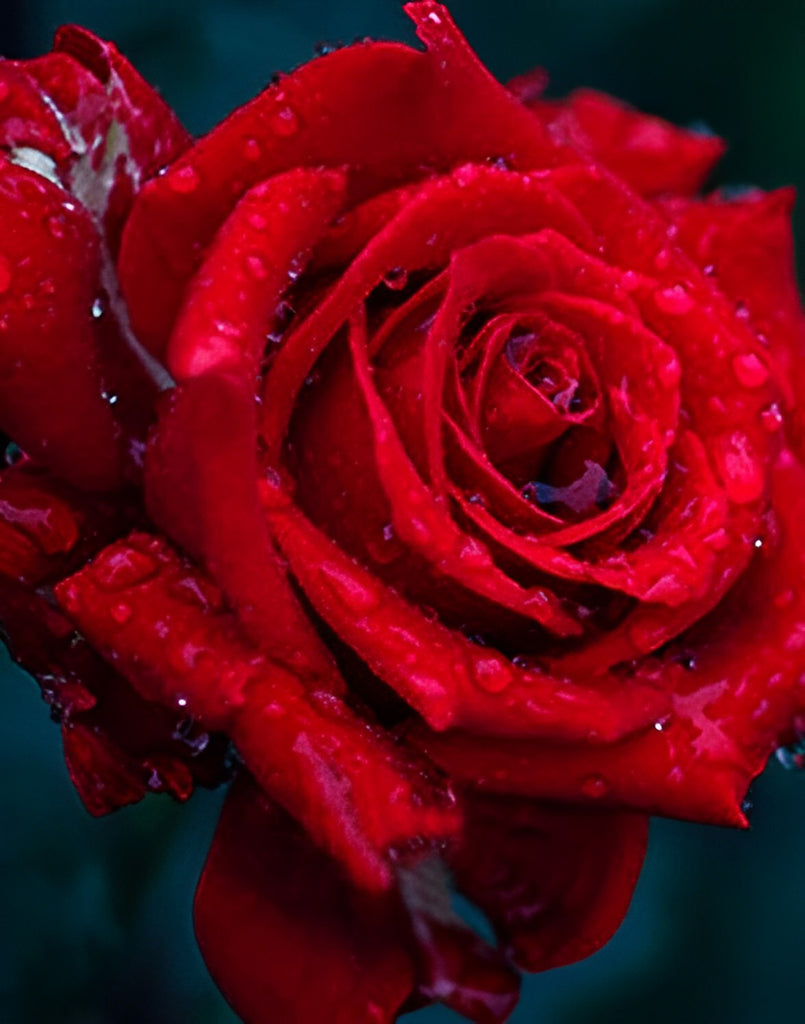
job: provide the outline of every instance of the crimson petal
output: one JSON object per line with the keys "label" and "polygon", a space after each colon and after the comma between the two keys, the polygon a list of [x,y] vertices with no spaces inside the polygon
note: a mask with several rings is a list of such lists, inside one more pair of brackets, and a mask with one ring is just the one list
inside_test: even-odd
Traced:
{"label": "crimson petal", "polygon": [[[553,101],[538,100],[527,104],[540,118],[557,141],[568,145],[606,166],[641,195],[654,196],[665,193],[688,195],[699,189],[726,148],[722,140],[709,133],[682,129],[657,117],[645,114],[600,92],[581,88],[563,100]],[[513,82],[515,94],[527,101],[531,85],[527,82],[521,91]]]}
{"label": "crimson petal", "polygon": [[346,862],[359,884],[380,889],[390,884],[389,854],[393,847],[451,836],[460,822],[453,797],[420,761],[414,764],[381,730],[351,712],[335,693],[303,686],[297,678],[247,643],[235,616],[224,608],[220,592],[179,558],[163,540],[136,534],[105,549],[91,564],[55,588],[60,603],[97,650],[129,680],[143,698],[194,717],[205,729],[226,731],[263,786],[305,824],[312,837]]}
{"label": "crimson petal", "polygon": [[394,895],[372,895],[352,888],[336,863],[313,845],[303,831],[244,775],[231,787],[195,898],[195,930],[207,966],[238,1015],[248,1024],[392,1024],[414,985],[414,968],[406,937],[407,929],[402,908]]}
{"label": "crimson petal", "polygon": [[644,858],[648,839],[648,820],[644,815],[572,808],[503,796],[476,795],[467,799],[467,816],[460,845],[448,858],[461,890],[485,912],[505,940],[510,955],[521,968],[531,971],[553,969],[589,956],[611,939],[627,911]]}

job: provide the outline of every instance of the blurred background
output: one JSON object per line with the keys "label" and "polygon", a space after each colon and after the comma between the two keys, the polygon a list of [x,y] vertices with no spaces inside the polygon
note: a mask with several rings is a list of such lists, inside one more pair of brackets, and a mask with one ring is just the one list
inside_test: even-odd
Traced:
{"label": "blurred background", "polygon": [[[4,1024],[237,1024],[207,977],[192,938],[190,911],[193,888],[214,827],[221,794],[201,793],[181,809],[162,796],[98,822],[84,813],[65,775],[58,733],[33,683],[2,658],[0,747],[0,1020]],[[607,948],[582,964],[528,979],[513,1024],[752,1024],[801,1019],[805,994],[805,774],[787,772],[774,761],[752,790],[752,829],[742,834],[672,822],[655,822],[649,857],[627,922]],[[582,84],[601,88],[679,123],[705,123],[731,144],[717,181],[766,187],[805,183],[805,4],[800,0],[452,0],[451,10],[482,59],[502,80],[538,64],[549,68],[554,96]],[[55,26],[72,20],[112,39],[169,101],[193,131],[202,132],[266,84],[271,75],[310,58],[317,43],[338,43],[365,35],[414,40],[397,0],[174,0],[166,6],[129,0],[0,0],[0,53],[8,57],[31,57],[47,49]],[[413,1024],[448,1024],[458,1017],[438,1007],[405,1019]],[[798,237],[805,245],[805,201],[797,212]]]}

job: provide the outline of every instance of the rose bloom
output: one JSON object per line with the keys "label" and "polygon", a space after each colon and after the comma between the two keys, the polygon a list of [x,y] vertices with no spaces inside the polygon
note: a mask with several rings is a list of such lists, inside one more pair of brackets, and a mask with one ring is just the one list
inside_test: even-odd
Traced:
{"label": "rose bloom", "polygon": [[[158,791],[185,801],[196,786],[233,780],[196,898],[196,932],[210,970],[238,1014],[250,1024],[380,1024],[436,999],[476,1022],[503,1022],[516,1003],[519,976],[586,957],[609,938],[625,913],[644,855],[649,814],[742,827],[744,792],[776,746],[797,744],[805,726],[805,625],[802,318],[792,269],[791,192],[698,195],[723,146],[716,138],[675,128],[591,91],[544,101],[540,73],[501,86],[482,67],[440,4],[407,5],[424,48],[362,41],[300,66],[196,142],[114,47],[73,26],[61,30],[45,58],[0,63],[0,425],[12,441],[0,482],[0,611],[14,656],[36,677],[61,729],[68,771],[89,812],[99,815]],[[457,890],[486,914],[495,941],[477,936],[453,909]]]}

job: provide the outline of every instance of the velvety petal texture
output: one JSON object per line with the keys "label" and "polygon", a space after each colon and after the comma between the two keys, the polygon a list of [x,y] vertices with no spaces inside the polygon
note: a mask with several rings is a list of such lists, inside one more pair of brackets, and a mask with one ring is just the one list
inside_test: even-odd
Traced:
{"label": "velvety petal texture", "polygon": [[[35,676],[61,730],[68,772],[89,812],[100,815],[158,791],[185,801],[197,785],[231,785],[197,894],[194,920],[203,954],[223,993],[246,1024],[391,1024],[401,1014],[438,1000],[475,1024],[503,1024],[517,1003],[521,973],[566,965],[600,949],[622,921],[641,868],[650,814],[742,827],[745,791],[775,748],[801,742],[805,729],[805,326],[793,269],[792,191],[700,194],[724,145],[712,135],[678,128],[588,89],[545,100],[539,71],[501,85],[484,69],[441,4],[420,0],[405,5],[422,46],[362,41],[301,65],[196,141],[113,46],[74,26],[58,31],[53,52],[35,61],[0,61],[0,426],[9,441],[0,480],[0,618],[14,657]],[[456,893],[487,919],[481,936],[457,912]]]}

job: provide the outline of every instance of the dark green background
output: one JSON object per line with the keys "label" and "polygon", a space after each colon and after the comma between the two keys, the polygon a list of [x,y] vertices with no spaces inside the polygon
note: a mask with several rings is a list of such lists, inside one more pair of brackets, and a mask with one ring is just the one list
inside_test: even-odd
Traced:
{"label": "dark green background", "polygon": [[[193,944],[190,922],[191,892],[212,831],[220,795],[203,793],[182,809],[159,797],[100,822],[88,818],[72,792],[61,761],[59,736],[31,682],[3,661],[0,736],[0,1024],[235,1024],[209,981]],[[752,829],[747,835],[669,822],[655,822],[651,852],[627,922],[607,949],[582,964],[528,980],[514,1024],[752,1024],[801,1019],[805,1002],[805,776],[784,772],[775,762],[753,789]],[[598,86],[679,122],[703,121],[731,142],[720,180],[766,187],[805,182],[805,5],[801,0],[734,3],[699,0],[454,0],[452,10],[483,60],[503,79],[537,64],[550,68],[555,93],[582,84]],[[405,17],[391,0],[175,0],[163,6],[139,0],[0,1],[0,53],[29,57],[45,49],[57,23],[77,21],[114,40],[176,108],[193,131],[202,131],[265,84],[271,74],[309,58],[317,42],[348,41],[363,34],[412,39]],[[437,1008],[411,1018],[412,1024],[449,1024],[456,1016]],[[801,210],[798,232],[805,239]]]}

